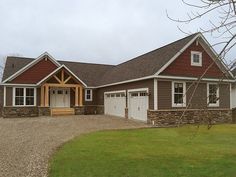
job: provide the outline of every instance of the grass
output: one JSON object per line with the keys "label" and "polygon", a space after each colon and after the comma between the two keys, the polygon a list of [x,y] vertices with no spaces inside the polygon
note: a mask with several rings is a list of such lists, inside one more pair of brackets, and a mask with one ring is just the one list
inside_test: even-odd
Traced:
{"label": "grass", "polygon": [[49,176],[52,177],[236,177],[236,125],[217,125],[208,130],[204,125],[198,129],[193,126],[187,126],[179,128],[148,129],[108,131],[97,132],[81,136],[67,143],[58,150],[51,159],[50,164]]}

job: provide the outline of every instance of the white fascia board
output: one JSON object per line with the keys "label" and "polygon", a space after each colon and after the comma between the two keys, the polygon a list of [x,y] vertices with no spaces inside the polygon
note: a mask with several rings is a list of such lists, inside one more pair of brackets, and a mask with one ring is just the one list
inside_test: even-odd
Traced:
{"label": "white fascia board", "polygon": [[56,61],[49,53],[46,52],[42,54],[34,60],[25,66],[9,77],[3,81],[3,83],[7,83],[6,82],[15,78],[28,69],[36,64],[42,59],[45,57],[43,56],[48,56],[51,61],[58,67],[62,65]]}
{"label": "white fascia board", "polygon": [[[200,78],[192,77],[186,77],[170,76],[159,75],[154,77],[157,77],[155,78],[165,79],[169,79],[184,80],[191,80],[195,81],[199,79]],[[207,78],[203,78],[200,80],[205,81],[220,82],[235,82],[235,80],[223,79],[219,79]]]}
{"label": "white fascia board", "polygon": [[96,87],[94,88],[101,88],[111,86],[122,84],[133,82],[138,81],[149,79],[151,79],[155,77],[156,76],[152,75],[150,76],[145,77],[134,79],[128,80],[114,83],[103,85]]}
{"label": "white fascia board", "polygon": [[69,71],[69,73],[82,83],[86,88],[88,86],[79,78],[67,67],[65,65],[61,65],[68,71]]}
{"label": "white fascia board", "polygon": [[56,69],[51,73],[44,78],[36,84],[36,85],[40,86],[39,85],[50,77],[61,69],[64,68],[74,77],[79,81],[86,87],[88,86],[80,79],[68,68],[64,65],[61,65],[60,67]]}
{"label": "white fascia board", "polygon": [[37,85],[35,84],[23,84],[9,83],[1,83],[0,85],[5,86],[16,86],[29,87],[37,87]]}
{"label": "white fascia board", "polygon": [[59,67],[55,69],[55,70],[45,77],[40,81],[35,85],[39,85],[50,77],[58,71],[63,67],[63,65]]}
{"label": "white fascia board", "polygon": [[200,37],[201,34],[200,33],[197,35],[190,41],[178,52],[173,56],[175,57],[172,57],[161,69],[160,68],[158,72],[153,75],[158,75],[163,71],[176,59],[191,45],[198,37]]}
{"label": "white fascia board", "polygon": [[[233,74],[231,72],[224,62],[220,60],[219,60],[219,56],[215,50],[210,44],[205,37],[205,36],[200,33],[200,36],[203,40],[209,47],[213,54],[215,55],[216,59],[217,59],[221,62],[224,67],[225,67],[226,71],[228,71],[228,72],[232,77],[233,78],[234,78]],[[220,66],[219,69],[221,70]],[[216,64],[218,65],[217,62]]]}

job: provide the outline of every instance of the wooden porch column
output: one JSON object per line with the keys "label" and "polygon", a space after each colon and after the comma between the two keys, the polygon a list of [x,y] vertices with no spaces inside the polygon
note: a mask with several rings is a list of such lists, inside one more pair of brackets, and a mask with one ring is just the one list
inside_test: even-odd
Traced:
{"label": "wooden porch column", "polygon": [[41,98],[40,103],[41,107],[44,107],[45,106],[45,102],[44,97],[45,99],[44,90],[44,86],[41,86]]}
{"label": "wooden porch column", "polygon": [[45,87],[45,107],[49,107],[49,87],[47,84]]}
{"label": "wooden porch column", "polygon": [[79,89],[77,85],[75,88],[75,106],[79,106],[78,92],[78,88]]}
{"label": "wooden porch column", "polygon": [[80,93],[79,95],[80,95],[79,101],[79,105],[82,106],[83,106],[83,105],[82,101],[83,97],[82,87],[80,85],[80,91],[79,89]]}

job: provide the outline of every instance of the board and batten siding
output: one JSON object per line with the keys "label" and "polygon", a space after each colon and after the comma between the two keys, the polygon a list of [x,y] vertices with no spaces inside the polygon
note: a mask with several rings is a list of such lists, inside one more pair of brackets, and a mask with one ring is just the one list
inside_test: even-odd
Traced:
{"label": "board and batten siding", "polygon": [[[230,109],[230,84],[226,83],[224,84],[220,84],[219,91],[219,96],[220,102],[219,107],[208,107],[207,104],[207,83],[200,83],[193,96],[191,102],[189,109],[207,109],[205,108],[212,109]],[[179,107],[172,107],[172,81],[158,81],[158,110],[178,109],[182,109]],[[192,83],[192,82],[185,81],[186,83],[186,91],[187,89],[186,100],[187,104],[186,105],[188,104],[193,92],[194,88],[195,87],[190,87]]]}
{"label": "board and batten siding", "polygon": [[118,91],[121,90],[137,89],[142,88],[148,88],[149,92],[149,109],[154,109],[154,79],[147,79],[149,80],[145,80],[134,82],[117,85],[107,87],[96,89],[96,95],[95,93],[96,100],[94,100],[97,105],[104,105],[104,92]]}

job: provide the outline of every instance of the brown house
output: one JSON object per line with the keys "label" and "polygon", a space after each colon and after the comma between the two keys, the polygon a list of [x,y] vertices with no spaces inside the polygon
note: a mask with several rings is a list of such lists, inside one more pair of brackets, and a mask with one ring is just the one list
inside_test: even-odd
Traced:
{"label": "brown house", "polygon": [[[193,123],[200,121],[203,117],[214,118],[214,121],[227,122],[231,120],[231,101],[230,92],[231,84],[234,80],[231,73],[227,69],[225,65],[217,58],[217,55],[201,33],[196,33],[126,62],[116,65],[105,65],[63,61],[59,61],[55,59],[47,53],[45,53],[35,59],[18,57],[8,57],[5,66],[2,84],[3,88],[3,117],[26,117],[46,115],[75,114],[105,114],[137,119],[151,123],[161,125],[175,124],[179,121],[178,117],[182,115],[185,108],[188,108],[183,117],[182,123]],[[200,76],[203,76],[200,83],[196,84]]]}

